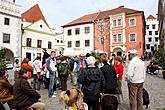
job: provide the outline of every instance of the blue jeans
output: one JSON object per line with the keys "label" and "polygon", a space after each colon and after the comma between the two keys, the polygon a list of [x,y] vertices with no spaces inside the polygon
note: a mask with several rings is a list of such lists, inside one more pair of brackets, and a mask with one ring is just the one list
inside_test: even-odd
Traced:
{"label": "blue jeans", "polygon": [[54,70],[54,72],[49,74],[50,84],[49,82],[48,95],[50,97],[53,95],[54,91],[54,85],[56,85],[56,72]]}
{"label": "blue jeans", "polygon": [[[81,89],[82,84],[81,86],[81,84],[77,82],[76,87],[79,89]],[[77,79],[78,77],[81,73],[81,71],[78,71],[77,74]]]}

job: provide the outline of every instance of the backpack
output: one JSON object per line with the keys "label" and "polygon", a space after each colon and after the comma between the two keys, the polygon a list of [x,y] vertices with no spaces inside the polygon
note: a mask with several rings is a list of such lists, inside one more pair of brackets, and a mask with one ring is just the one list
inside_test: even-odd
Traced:
{"label": "backpack", "polygon": [[66,63],[61,63],[58,65],[58,69],[59,75],[64,76],[69,74],[69,65]]}

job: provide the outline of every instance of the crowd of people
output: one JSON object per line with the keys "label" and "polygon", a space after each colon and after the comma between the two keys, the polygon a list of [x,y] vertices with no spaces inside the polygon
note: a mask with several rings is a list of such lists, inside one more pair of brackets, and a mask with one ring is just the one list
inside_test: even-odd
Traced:
{"label": "crowd of people", "polygon": [[[48,89],[48,97],[53,98],[57,96],[57,89],[62,90],[60,97],[66,104],[65,110],[72,110],[70,108],[77,108],[73,110],[102,110],[117,110],[119,104],[123,103],[122,85],[123,75],[124,70],[123,61],[121,57],[114,54],[111,60],[108,60],[107,54],[102,54],[99,61],[89,53],[85,55],[73,56],[64,56],[62,52],[57,57],[56,51],[52,51],[49,55],[44,49],[44,54],[42,58],[39,54],[30,66],[29,62],[29,58],[25,58],[19,67],[18,59],[15,61],[14,74],[15,83],[12,86],[5,78],[5,72],[1,71],[0,76],[0,99],[9,103],[9,108],[16,108],[16,110],[23,110],[31,108],[35,108],[35,110],[45,110],[45,104],[39,101],[41,96],[38,92],[41,88],[41,84],[44,84],[46,89]],[[131,110],[143,110],[143,100],[142,93],[143,85],[145,78],[145,69],[144,62],[138,58],[136,50],[131,50],[128,55],[130,62],[128,66],[128,70],[124,78],[128,83],[129,96],[130,102],[130,106]],[[71,85],[76,86],[68,91],[67,82],[70,76]],[[4,83],[8,91],[5,96],[7,97],[2,97],[3,87]],[[99,62],[99,65],[96,65],[96,62]]]}

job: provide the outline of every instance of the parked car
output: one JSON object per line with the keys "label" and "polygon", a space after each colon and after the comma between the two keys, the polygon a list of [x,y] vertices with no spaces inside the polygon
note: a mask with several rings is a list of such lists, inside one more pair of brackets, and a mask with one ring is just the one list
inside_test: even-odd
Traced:
{"label": "parked car", "polygon": [[6,63],[6,69],[13,69],[13,62],[11,61],[5,61]]}

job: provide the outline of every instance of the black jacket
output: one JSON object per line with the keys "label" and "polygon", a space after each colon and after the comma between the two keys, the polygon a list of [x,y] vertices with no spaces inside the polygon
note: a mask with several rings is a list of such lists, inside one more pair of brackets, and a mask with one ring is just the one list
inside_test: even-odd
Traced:
{"label": "black jacket", "polygon": [[101,69],[104,75],[106,84],[104,85],[106,85],[105,90],[114,90],[117,86],[117,78],[115,68],[111,65],[110,65],[108,63],[104,64],[104,65]]}
{"label": "black jacket", "polygon": [[88,101],[98,101],[100,96],[100,93],[104,90],[105,84],[105,80],[102,72],[99,68],[95,67],[88,67],[87,69],[86,67],[78,77],[78,82],[82,84],[82,91],[84,94],[84,99]]}

